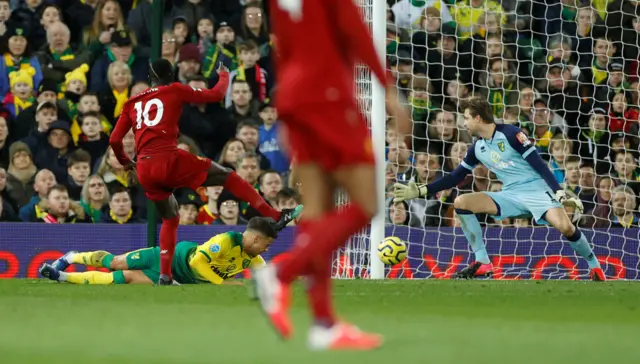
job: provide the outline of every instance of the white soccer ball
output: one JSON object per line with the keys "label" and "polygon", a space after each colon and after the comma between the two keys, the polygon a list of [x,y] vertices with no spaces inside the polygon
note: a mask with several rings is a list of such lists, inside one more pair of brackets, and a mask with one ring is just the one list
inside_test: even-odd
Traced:
{"label": "white soccer ball", "polygon": [[395,265],[400,263],[407,258],[408,250],[405,242],[398,237],[392,236],[384,239],[378,246],[378,255],[380,259],[384,264],[389,265]]}

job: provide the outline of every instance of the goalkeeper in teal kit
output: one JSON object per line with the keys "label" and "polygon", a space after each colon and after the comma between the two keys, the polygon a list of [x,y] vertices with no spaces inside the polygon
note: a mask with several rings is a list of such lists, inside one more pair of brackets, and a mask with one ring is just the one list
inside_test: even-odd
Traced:
{"label": "goalkeeper in teal kit", "polygon": [[495,125],[490,105],[483,99],[474,96],[463,104],[465,126],[471,135],[477,139],[467,152],[463,162],[450,174],[428,185],[416,185],[413,181],[406,185],[396,184],[394,190],[394,201],[398,202],[425,196],[455,187],[479,163],[484,164],[504,184],[501,192],[479,192],[460,195],[454,200],[454,207],[464,233],[475,255],[475,261],[456,275],[460,278],[472,278],[480,276],[489,276],[494,272],[484,244],[482,230],[476,214],[488,214],[500,219],[531,214],[538,223],[547,223],[560,231],[569,241],[576,253],[587,260],[590,270],[590,278],[595,281],[605,281],[605,276],[585,236],[571,221],[562,205],[573,206],[579,213],[584,211],[581,201],[567,196],[539,155],[534,146],[520,129],[511,125]]}

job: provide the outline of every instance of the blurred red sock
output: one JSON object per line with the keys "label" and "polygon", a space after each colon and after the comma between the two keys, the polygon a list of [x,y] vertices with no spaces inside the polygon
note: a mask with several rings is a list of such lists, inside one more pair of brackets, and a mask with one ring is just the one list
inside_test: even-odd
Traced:
{"label": "blurred red sock", "polygon": [[237,198],[250,204],[250,206],[257,210],[263,217],[270,217],[277,222],[280,217],[280,213],[268,204],[258,192],[255,188],[242,179],[235,171],[232,171],[225,181],[223,188],[230,192]]}
{"label": "blurred red sock", "polygon": [[332,254],[328,254],[324,259],[316,258],[313,263],[309,273],[306,277],[308,281],[307,291],[309,302],[314,319],[314,323],[327,328],[333,326],[336,320],[334,315],[331,297],[331,284]]}
{"label": "blurred red sock", "polygon": [[159,241],[160,249],[160,261],[161,269],[160,273],[167,276],[172,279],[172,261],[174,256],[175,248],[177,241],[177,233],[179,222],[179,216],[171,219],[164,219],[160,231],[160,237]]}
{"label": "blurred red sock", "polygon": [[278,265],[278,277],[283,283],[288,284],[301,274],[304,269],[311,264],[314,257],[319,257],[330,256],[333,251],[339,247],[345,244],[347,239],[354,233],[358,231],[369,223],[370,217],[357,205],[352,203],[347,206],[323,216],[320,220],[314,221],[307,221],[307,223],[298,227],[298,234],[289,256]]}

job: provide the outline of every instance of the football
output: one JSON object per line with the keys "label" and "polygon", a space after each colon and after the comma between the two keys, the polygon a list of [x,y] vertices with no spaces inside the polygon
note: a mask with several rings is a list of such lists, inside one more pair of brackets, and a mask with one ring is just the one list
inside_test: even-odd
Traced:
{"label": "football", "polygon": [[389,265],[393,265],[398,264],[405,260],[407,257],[408,250],[405,242],[398,237],[392,236],[384,239],[378,246],[378,255],[380,259],[384,264]]}

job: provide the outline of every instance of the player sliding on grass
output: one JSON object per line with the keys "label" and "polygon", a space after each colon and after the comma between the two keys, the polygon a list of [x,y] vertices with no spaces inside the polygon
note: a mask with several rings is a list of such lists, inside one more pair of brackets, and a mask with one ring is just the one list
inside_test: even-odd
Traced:
{"label": "player sliding on grass", "polygon": [[605,276],[585,236],[571,221],[562,206],[572,206],[581,213],[585,210],[579,199],[567,197],[539,155],[535,147],[520,129],[511,125],[496,125],[488,101],[475,96],[463,104],[465,126],[471,135],[478,138],[468,150],[463,162],[449,175],[427,185],[418,186],[413,181],[405,185],[397,183],[394,190],[394,201],[398,202],[425,196],[455,187],[479,163],[483,164],[503,182],[502,192],[479,192],[460,195],[454,200],[454,206],[464,234],[468,240],[477,260],[456,275],[460,278],[469,278],[492,275],[493,269],[483,241],[483,233],[476,214],[488,214],[500,219],[524,215],[532,215],[537,222],[550,224],[561,232],[569,241],[572,248],[589,263],[591,280],[604,282]]}
{"label": "player sliding on grass", "polygon": [[[110,139],[110,143],[119,162],[131,173],[137,172],[138,179],[145,191],[146,196],[154,202],[163,221],[160,231],[160,271],[159,284],[164,285],[172,284],[171,264],[177,240],[177,231],[179,222],[178,205],[173,194],[174,189],[184,187],[195,189],[201,186],[221,186],[238,198],[248,203],[262,215],[272,218],[280,224],[292,214],[297,215],[301,209],[279,212],[271,207],[258,193],[255,189],[233,171],[221,166],[207,158],[201,158],[177,148],[178,125],[184,103],[213,103],[221,101],[225,95],[229,79],[228,70],[221,64],[218,69],[219,81],[212,90],[199,89],[173,82],[174,78],[173,67],[169,61],[161,59],[150,64],[149,73],[153,87],[127,101]],[[132,127],[135,135],[137,165],[124,153],[122,139]]]}
{"label": "player sliding on grass", "polygon": [[[379,347],[382,342],[381,336],[363,332],[353,326],[337,319],[331,303],[331,267],[333,250],[345,244],[350,235],[366,226],[378,210],[374,159],[369,131],[354,99],[353,75],[356,63],[360,62],[369,66],[373,75],[386,86],[386,75],[358,9],[352,0],[271,0],[271,15],[275,36],[278,93],[276,98],[277,108],[287,134],[293,157],[296,161],[296,173],[304,188],[305,217],[298,227],[296,240],[290,254],[280,263],[256,271],[254,275],[258,297],[270,322],[283,338],[289,338],[293,332],[288,313],[290,285],[300,275],[307,276],[308,294],[314,321],[308,337],[308,344],[312,349],[323,350],[345,349],[368,350]],[[395,89],[391,89],[387,103],[390,114],[396,117],[401,135],[410,132],[410,120],[406,111],[400,106]],[[335,207],[333,199],[338,188],[342,188],[349,196],[351,203],[339,209]],[[314,42],[308,42],[308,34],[314,34]]]}
{"label": "player sliding on grass", "polygon": [[[192,242],[183,241],[177,244],[172,267],[174,279],[181,284],[210,283],[215,284],[232,283],[224,281],[249,268],[261,268],[266,264],[260,254],[267,250],[277,236],[277,228],[270,218],[255,217],[250,220],[244,233],[229,232],[216,235],[202,245]],[[45,264],[39,269],[43,276],[56,281],[78,284],[153,284],[158,281],[160,273],[160,247],[153,247],[134,251],[116,256],[106,251],[82,252],[69,252],[51,264]],[[63,272],[70,264],[80,264],[97,268],[107,268],[114,272],[89,271],[85,272]]]}

